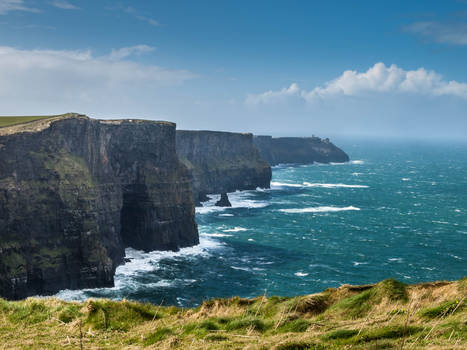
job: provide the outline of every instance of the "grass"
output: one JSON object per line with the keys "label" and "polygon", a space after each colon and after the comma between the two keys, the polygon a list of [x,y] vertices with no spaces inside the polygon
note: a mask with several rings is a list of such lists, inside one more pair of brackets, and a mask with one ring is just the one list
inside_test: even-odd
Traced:
{"label": "grass", "polygon": [[386,280],[371,286],[345,286],[329,289],[319,294],[296,297],[273,297],[214,299],[206,301],[196,308],[181,308],[128,301],[114,301],[103,299],[91,299],[82,303],[62,301],[50,298],[40,299],[30,298],[22,301],[12,302],[0,299],[0,349],[220,349],[273,349],[277,350],[310,349],[440,349],[463,349],[467,347],[467,309],[465,305],[464,281],[435,284],[406,285],[393,280]]}
{"label": "grass", "polygon": [[37,120],[43,119],[47,119],[52,117],[54,116],[18,116],[16,117],[0,117],[0,127],[5,127],[10,126],[27,123]]}

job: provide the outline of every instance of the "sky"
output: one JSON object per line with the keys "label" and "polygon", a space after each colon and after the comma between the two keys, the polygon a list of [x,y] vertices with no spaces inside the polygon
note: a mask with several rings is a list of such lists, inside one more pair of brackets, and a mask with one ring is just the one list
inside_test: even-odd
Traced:
{"label": "sky", "polygon": [[372,1],[222,0],[200,1],[94,0],[0,0],[0,115],[43,115],[77,112],[96,118],[137,118],[174,121],[179,129],[202,129],[248,132],[281,136],[358,136],[467,139],[467,0]]}

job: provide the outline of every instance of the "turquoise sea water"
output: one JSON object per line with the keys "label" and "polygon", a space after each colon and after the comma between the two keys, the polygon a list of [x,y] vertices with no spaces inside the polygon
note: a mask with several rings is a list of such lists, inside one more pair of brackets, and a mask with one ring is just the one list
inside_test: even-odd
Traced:
{"label": "turquoise sea water", "polygon": [[232,208],[218,208],[213,206],[217,196],[197,211],[201,243],[198,247],[182,249],[179,253],[159,252],[145,253],[127,249],[127,256],[133,260],[117,269],[116,287],[81,291],[61,291],[58,296],[67,299],[81,299],[92,297],[124,298],[165,304],[194,305],[207,298],[234,296],[251,297],[261,295],[297,295],[317,292],[346,283],[355,284],[372,283],[391,277],[407,283],[445,279],[459,279],[467,274],[467,144],[429,143],[405,143],[373,141],[348,141],[340,144],[353,160],[348,164],[312,165],[305,166],[281,165],[273,168],[272,189],[231,193]]}

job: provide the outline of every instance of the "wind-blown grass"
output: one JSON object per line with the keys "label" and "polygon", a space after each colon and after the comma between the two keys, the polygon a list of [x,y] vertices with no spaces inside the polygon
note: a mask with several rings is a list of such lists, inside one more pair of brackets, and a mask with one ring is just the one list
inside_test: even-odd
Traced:
{"label": "wind-blown grass", "polygon": [[467,309],[465,305],[465,281],[427,283],[416,285],[406,285],[394,280],[386,280],[375,285],[361,286],[344,286],[329,289],[319,294],[296,297],[260,297],[252,299],[237,298],[208,300],[196,308],[181,308],[126,301],[114,301],[102,299],[91,299],[83,303],[67,302],[51,298],[39,299],[30,298],[23,301],[11,302],[0,299],[0,349],[195,349],[340,349],[344,348],[361,349],[465,349],[467,345]]}

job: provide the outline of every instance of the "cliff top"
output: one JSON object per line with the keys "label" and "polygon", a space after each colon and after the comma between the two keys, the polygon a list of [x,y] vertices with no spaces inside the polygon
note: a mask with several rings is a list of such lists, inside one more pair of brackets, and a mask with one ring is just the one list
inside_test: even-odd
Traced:
{"label": "cliff top", "polygon": [[251,133],[231,132],[223,131],[203,130],[177,130],[177,133],[181,133],[197,135],[204,135],[202,134],[209,135],[216,135],[220,136],[225,135],[234,135],[251,136],[252,138],[253,134]]}
{"label": "cliff top", "polygon": [[[73,118],[90,119],[88,116],[77,113],[67,113],[62,115],[40,116],[4,116],[0,117],[0,136],[8,135],[25,132],[39,132],[49,127],[54,122],[61,120]],[[175,123],[164,121],[157,121],[141,119],[126,118],[124,119],[116,119],[112,120],[96,119],[98,121],[103,124],[119,125],[126,122],[135,123],[154,123],[168,125],[175,127]]]}
{"label": "cliff top", "polygon": [[409,285],[390,279],[371,285],[358,286],[344,285],[338,288],[330,288],[318,294],[294,297],[271,297],[216,299],[210,300],[195,308],[184,308],[138,303],[125,300],[119,301],[92,299],[82,303],[66,302],[55,299],[38,299],[32,298],[18,302],[8,302],[0,299],[0,343],[6,348],[50,349],[75,348],[88,349],[95,348],[118,349],[124,348],[139,349],[147,348],[156,349],[274,349],[278,350],[307,349],[323,350],[328,349],[465,349],[467,344],[466,307],[467,278],[454,282],[437,282]]}

